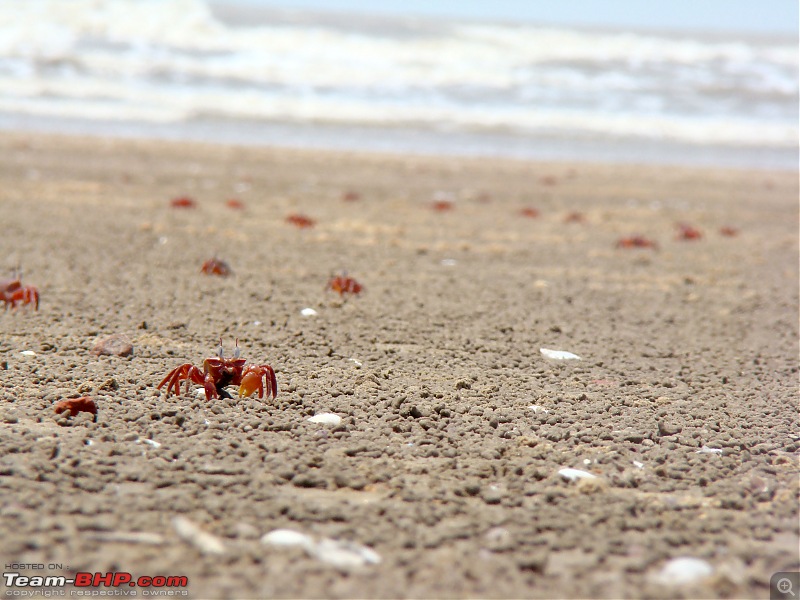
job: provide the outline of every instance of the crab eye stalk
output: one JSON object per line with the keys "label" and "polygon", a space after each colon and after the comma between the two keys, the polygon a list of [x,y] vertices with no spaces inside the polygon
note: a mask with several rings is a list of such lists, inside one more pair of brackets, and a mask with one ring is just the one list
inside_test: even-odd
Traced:
{"label": "crab eye stalk", "polygon": [[234,354],[234,358],[237,359],[240,357],[240,350],[238,346],[238,339],[237,337],[235,344]]}
{"label": "crab eye stalk", "polygon": [[223,351],[222,340],[220,336],[219,345],[217,351],[219,358],[223,358]]}

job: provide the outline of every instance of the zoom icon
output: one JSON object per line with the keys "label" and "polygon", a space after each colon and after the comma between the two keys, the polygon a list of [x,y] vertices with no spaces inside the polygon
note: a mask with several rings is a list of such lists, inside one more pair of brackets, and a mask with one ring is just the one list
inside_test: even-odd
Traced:
{"label": "zoom icon", "polygon": [[800,572],[779,572],[772,575],[770,582],[770,600],[790,600],[788,599],[800,600],[799,593],[800,595]]}

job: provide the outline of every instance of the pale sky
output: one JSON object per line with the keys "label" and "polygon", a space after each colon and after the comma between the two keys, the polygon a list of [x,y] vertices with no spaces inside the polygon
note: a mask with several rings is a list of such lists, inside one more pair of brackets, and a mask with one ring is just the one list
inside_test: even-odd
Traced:
{"label": "pale sky", "polygon": [[694,29],[713,31],[732,31],[791,34],[798,35],[798,0],[566,0],[550,1],[528,0],[487,0],[483,1],[431,0],[243,0],[252,3],[278,7],[390,14],[403,14],[501,20],[520,20],[550,24],[606,26],[627,28]]}

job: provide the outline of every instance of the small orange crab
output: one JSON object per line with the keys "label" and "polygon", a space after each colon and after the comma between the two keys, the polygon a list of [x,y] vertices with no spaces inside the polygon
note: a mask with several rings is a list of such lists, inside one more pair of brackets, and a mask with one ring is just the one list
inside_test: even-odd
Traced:
{"label": "small orange crab", "polygon": [[570,212],[565,216],[564,221],[566,223],[585,223],[586,219],[583,213],[577,212]]}
{"label": "small orange crab", "polygon": [[201,273],[208,275],[215,275],[225,277],[231,275],[232,271],[229,265],[224,261],[215,257],[204,262],[201,268]]}
{"label": "small orange crab", "polygon": [[530,218],[538,218],[540,214],[536,208],[530,207],[526,207],[521,209],[519,213],[522,216]]}
{"label": "small orange crab", "polygon": [[270,365],[250,365],[245,367],[246,359],[241,358],[237,338],[233,358],[224,358],[221,338],[217,356],[207,358],[203,363],[203,370],[189,363],[183,364],[170,371],[156,388],[160,389],[167,384],[167,397],[171,392],[179,396],[181,382],[185,380],[187,394],[191,383],[203,385],[207,399],[233,398],[224,388],[229,385],[239,385],[238,396],[248,397],[257,390],[259,398],[263,398],[265,393],[273,398],[277,396],[278,388],[275,373]]}
{"label": "small orange crab", "polygon": [[233,210],[244,210],[245,206],[243,202],[237,199],[231,199],[227,200],[225,204],[229,208]]}
{"label": "small orange crab", "polygon": [[194,209],[197,205],[194,199],[187,196],[181,196],[183,197],[178,197],[171,200],[170,204],[172,208],[187,209]]}
{"label": "small orange crab", "polygon": [[35,310],[38,310],[39,304],[39,293],[37,288],[33,286],[23,286],[21,283],[21,274],[9,279],[4,279],[0,280],[0,301],[4,301],[6,310],[10,304],[11,308],[16,308],[17,303],[24,305],[33,303]]}
{"label": "small orange crab", "polygon": [[89,397],[81,397],[73,399],[65,400],[56,403],[54,407],[56,414],[60,414],[63,412],[68,411],[72,417],[76,416],[79,412],[88,412],[94,415],[96,421],[98,409],[95,402]]}
{"label": "small orange crab", "polygon": [[290,214],[286,219],[287,222],[301,229],[313,227],[317,223],[313,219],[301,214]]}
{"label": "small orange crab", "polygon": [[620,239],[616,244],[616,248],[646,248],[657,249],[659,245],[655,242],[642,236],[639,235]]}
{"label": "small orange crab", "polygon": [[337,276],[331,278],[327,285],[327,289],[338,292],[341,297],[346,294],[358,295],[364,287],[354,279],[347,276],[345,272],[344,274]]}
{"label": "small orange crab", "polygon": [[686,223],[677,223],[676,226],[678,230],[677,238],[675,239],[682,240],[686,240],[688,241],[701,239],[703,235],[701,231]]}

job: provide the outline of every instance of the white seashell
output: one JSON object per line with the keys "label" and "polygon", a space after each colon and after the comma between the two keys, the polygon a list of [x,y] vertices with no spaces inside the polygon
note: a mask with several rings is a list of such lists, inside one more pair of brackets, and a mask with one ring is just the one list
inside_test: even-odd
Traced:
{"label": "white seashell", "polygon": [[549,410],[539,405],[529,405],[531,406],[527,407],[535,413],[542,412],[546,414],[549,414]]}
{"label": "white seashell", "polygon": [[253,321],[253,323],[254,326],[258,326],[262,324],[262,322],[258,320]]}
{"label": "white seashell", "polygon": [[324,538],[306,550],[309,554],[321,561],[343,570],[355,568],[370,564],[377,564],[381,562],[381,558],[379,554],[370,548],[353,542]]}
{"label": "white seashell", "polygon": [[299,546],[305,548],[309,548],[314,545],[313,537],[295,530],[287,529],[276,529],[262,536],[261,543],[267,545],[287,547]]}
{"label": "white seashell", "polygon": [[349,361],[354,363],[356,366],[360,367],[364,364],[362,362],[354,358],[350,358]]}
{"label": "white seashell", "polygon": [[318,314],[317,311],[312,308],[304,308],[300,311],[303,316],[313,316]]}
{"label": "white seashell", "polygon": [[137,443],[145,443],[150,445],[155,448],[161,447],[161,443],[155,441],[151,439],[142,438],[138,438],[140,439],[137,439]]}
{"label": "white seashell", "polygon": [[34,351],[30,350],[24,350],[26,351],[21,351],[20,354],[24,356],[36,356],[36,354]]}
{"label": "white seashell", "polygon": [[557,350],[553,350],[545,348],[540,348],[540,351],[545,357],[556,360],[580,360],[580,357],[570,352]]}
{"label": "white seashell", "polygon": [[443,266],[449,266],[447,267],[455,266],[458,262],[454,259],[442,259],[440,263]]}
{"label": "white seashell", "polygon": [[634,460],[633,462],[634,466],[635,466],[640,469],[644,468],[645,465],[642,462]]}
{"label": "white seashell", "polygon": [[721,455],[723,451],[722,449],[714,448],[709,447],[704,444],[700,449],[696,450],[695,453],[714,454]]}
{"label": "white seashell", "polygon": [[221,539],[209,533],[204,531],[197,525],[188,519],[179,516],[172,519],[172,525],[178,535],[185,541],[193,545],[204,554],[214,554],[218,555],[225,553],[225,547]]}
{"label": "white seashell", "polygon": [[592,462],[592,460],[587,458],[582,461],[584,465],[590,465]]}
{"label": "white seashell", "polygon": [[336,414],[330,413],[321,413],[306,419],[310,422],[320,424],[337,425],[341,422],[342,418]]}
{"label": "white seashell", "polygon": [[714,571],[713,567],[707,561],[692,557],[678,557],[668,561],[656,576],[656,578],[660,583],[668,585],[681,585],[691,583],[697,580],[706,578],[712,575]]}
{"label": "white seashell", "polygon": [[559,475],[566,480],[571,481],[575,481],[579,479],[592,479],[597,477],[593,474],[582,470],[571,468],[563,468],[558,471]]}

